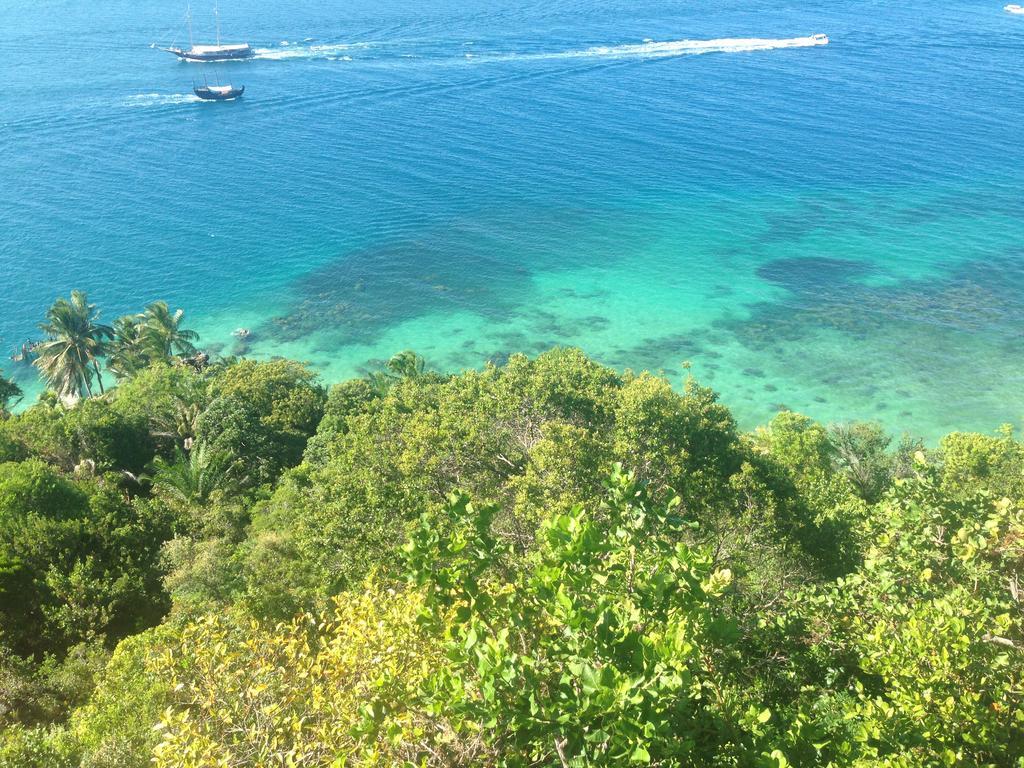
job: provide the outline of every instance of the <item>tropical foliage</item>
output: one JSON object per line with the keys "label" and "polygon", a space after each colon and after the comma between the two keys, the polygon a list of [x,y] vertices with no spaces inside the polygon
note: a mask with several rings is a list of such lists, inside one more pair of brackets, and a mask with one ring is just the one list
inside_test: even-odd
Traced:
{"label": "tropical foliage", "polygon": [[142,314],[124,316],[115,321],[112,331],[114,342],[109,349],[109,366],[120,379],[137,373],[152,363],[195,354],[196,350],[193,343],[199,338],[196,332],[182,327],[181,322],[185,313],[180,308],[172,313],[165,301],[158,301],[149,305]]}
{"label": "tropical foliage", "polygon": [[84,394],[92,395],[92,383],[94,373],[101,392],[103,388],[99,359],[103,355],[105,340],[113,336],[113,330],[108,326],[99,323],[99,313],[95,305],[88,302],[87,294],[73,290],[70,299],[58,298],[48,311],[46,320],[38,325],[47,338],[38,345],[34,363],[57,395],[67,401],[74,401]]}
{"label": "tropical foliage", "polygon": [[[656,375],[615,372],[570,349],[449,376],[430,371],[422,357],[402,351],[373,374],[324,389],[310,370],[294,361],[212,360],[196,350],[197,339],[162,301],[106,327],[83,293],[51,307],[37,364],[52,390],[23,411],[0,418],[0,765],[111,768],[230,766],[789,766],[978,766],[1024,768],[1024,447],[1007,427],[989,435],[954,433],[931,449],[908,437],[895,443],[877,424],[824,425],[787,411],[753,432],[743,433],[715,393],[688,378],[676,387]],[[103,368],[114,371],[119,386],[104,390]]]}
{"label": "tropical foliage", "polygon": [[0,419],[9,415],[9,409],[21,399],[23,394],[21,389],[16,382],[3,376],[2,371],[0,371]]}
{"label": "tropical foliage", "polygon": [[474,507],[466,497],[453,497],[449,504],[450,533],[438,535],[436,523],[426,515],[412,533],[408,545],[413,583],[424,593],[431,634],[446,638],[446,658],[452,663],[433,675],[424,690],[427,708],[446,713],[458,732],[472,732],[488,746],[495,764],[514,766],[571,764],[610,766],[633,763],[675,765],[693,762],[713,745],[719,753],[732,747],[734,725],[720,718],[717,675],[706,650],[719,630],[712,601],[732,582],[729,569],[714,569],[711,555],[687,547],[680,533],[685,524],[678,496],[665,504],[653,504],[637,481],[617,466],[607,482],[607,500],[590,511],[580,505],[542,522],[537,551],[503,578],[499,564],[511,554],[491,532],[497,509]]}

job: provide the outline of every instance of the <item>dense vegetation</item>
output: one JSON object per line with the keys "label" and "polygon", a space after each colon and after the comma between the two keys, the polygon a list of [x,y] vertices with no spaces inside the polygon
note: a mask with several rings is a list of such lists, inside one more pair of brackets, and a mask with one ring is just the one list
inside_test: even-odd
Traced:
{"label": "dense vegetation", "polygon": [[614,372],[566,348],[452,376],[433,373],[412,353],[400,353],[373,375],[324,388],[305,366],[291,361],[211,360],[193,347],[197,339],[161,301],[108,327],[82,293],[51,308],[35,362],[51,391],[14,416],[19,389],[0,376],[0,767],[392,766],[1024,766],[1024,597],[1024,448],[1007,428],[994,435],[952,434],[931,451],[907,439],[894,446],[877,424],[823,425],[784,411],[765,427],[744,435],[714,393],[688,378],[678,392],[659,376]]}

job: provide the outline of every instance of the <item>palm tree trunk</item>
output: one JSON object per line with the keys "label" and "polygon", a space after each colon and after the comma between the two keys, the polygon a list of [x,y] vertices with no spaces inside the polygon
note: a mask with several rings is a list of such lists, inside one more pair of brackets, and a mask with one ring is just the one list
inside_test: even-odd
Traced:
{"label": "palm tree trunk", "polygon": [[98,382],[100,389],[101,394],[105,393],[100,370],[96,358],[93,358],[92,361],[93,366],[96,373]]}
{"label": "palm tree trunk", "polygon": [[78,361],[81,366],[80,370],[84,381],[88,397],[92,397],[91,380],[91,376],[89,375],[88,364],[83,358],[81,351],[78,351],[77,355]]}

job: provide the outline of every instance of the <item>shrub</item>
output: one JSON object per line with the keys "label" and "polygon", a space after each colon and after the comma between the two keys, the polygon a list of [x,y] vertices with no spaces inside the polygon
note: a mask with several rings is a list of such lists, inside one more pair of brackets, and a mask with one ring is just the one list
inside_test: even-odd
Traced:
{"label": "shrub", "polygon": [[160,738],[156,727],[170,700],[171,688],[162,673],[156,669],[154,661],[158,654],[179,640],[175,625],[165,625],[125,639],[117,647],[109,661],[89,702],[74,713],[69,727],[81,758],[81,768],[148,768],[152,763],[152,752]]}
{"label": "shrub", "polygon": [[234,615],[213,615],[187,626],[177,643],[155,657],[155,672],[173,691],[173,705],[165,712],[155,753],[156,767],[284,765],[395,765],[416,758],[416,732],[422,728],[406,708],[423,676],[437,661],[437,654],[415,625],[420,605],[417,594],[386,592],[370,587],[366,592],[341,594],[323,616],[305,614],[288,623],[266,626]]}
{"label": "shrub", "polygon": [[804,614],[809,631],[828,645],[832,667],[847,668],[844,720],[853,726],[850,742],[831,745],[838,755],[847,754],[867,764],[1012,766],[1024,752],[1024,714],[1018,702],[1024,679],[1024,618],[1020,613],[1018,586],[1024,576],[1024,511],[1013,502],[979,493],[962,501],[949,498],[942,490],[937,472],[920,463],[918,477],[900,483],[895,491],[865,523],[865,538],[870,542],[862,568],[805,603]]}
{"label": "shrub", "polygon": [[490,530],[496,509],[474,507],[466,497],[454,497],[447,509],[452,518],[451,534],[439,535],[431,519],[424,517],[408,545],[412,580],[425,591],[428,614],[438,635],[449,638],[445,654],[453,663],[437,671],[426,688],[428,702],[453,719],[456,729],[479,735],[496,754],[495,764],[505,766],[555,765],[700,764],[726,750],[744,734],[722,726],[718,702],[720,683],[707,662],[708,647],[715,643],[714,599],[731,582],[728,570],[715,570],[708,554],[689,549],[673,535],[681,524],[677,498],[667,505],[654,504],[634,477],[617,470],[609,480],[607,501],[593,511],[578,507],[543,521],[540,548],[520,573],[502,574],[503,547]]}

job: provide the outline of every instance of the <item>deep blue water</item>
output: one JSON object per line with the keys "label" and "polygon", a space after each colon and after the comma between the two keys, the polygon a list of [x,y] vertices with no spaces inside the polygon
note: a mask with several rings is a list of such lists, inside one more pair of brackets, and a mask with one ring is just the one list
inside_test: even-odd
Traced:
{"label": "deep blue water", "polygon": [[[43,2],[0,6],[0,348],[12,348],[29,335],[54,296],[81,287],[112,317],[162,297],[183,308],[214,349],[309,359],[329,381],[358,372],[370,360],[413,346],[438,367],[456,369],[555,344],[577,344],[611,365],[674,371],[685,358],[700,379],[716,387],[748,427],[786,405],[825,419],[872,418],[930,437],[953,428],[991,429],[1023,414],[1024,144],[1021,137],[1024,18],[1004,13],[999,2],[736,0],[499,3],[485,0],[222,1],[224,40],[250,42],[262,51],[256,60],[205,69],[208,76],[246,85],[246,97],[230,104],[195,103],[190,86],[204,71],[149,46],[185,41],[184,5],[173,1]],[[195,4],[196,37],[212,37],[212,10]],[[229,332],[242,325],[253,330],[252,344],[240,350]],[[34,373],[5,362],[2,367],[28,385]],[[801,38],[827,33],[828,46],[803,46]]]}

